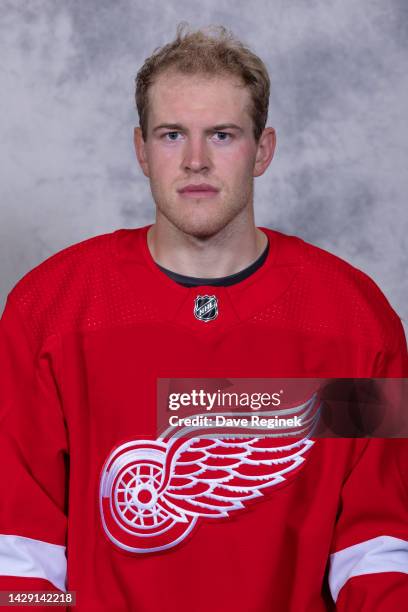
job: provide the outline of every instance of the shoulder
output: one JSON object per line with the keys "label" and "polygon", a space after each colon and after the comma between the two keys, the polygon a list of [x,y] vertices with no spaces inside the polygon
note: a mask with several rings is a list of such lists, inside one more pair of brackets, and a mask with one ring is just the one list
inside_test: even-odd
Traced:
{"label": "shoulder", "polygon": [[90,305],[95,304],[101,294],[107,292],[107,285],[109,281],[112,256],[113,241],[116,231],[86,239],[63,249],[45,260],[20,279],[8,296],[7,306],[15,308],[20,316],[25,320],[32,333],[37,336],[46,336],[89,317]]}
{"label": "shoulder", "polygon": [[69,283],[75,279],[79,280],[81,273],[86,275],[90,265],[95,264],[108,256],[111,248],[111,244],[114,233],[110,233],[92,237],[67,247],[49,257],[23,276],[17,283],[10,293],[10,297],[19,302],[27,300],[29,296],[40,292],[42,299],[46,298],[47,293],[55,294],[61,284]]}
{"label": "shoulder", "polygon": [[321,295],[329,296],[333,294],[338,298],[345,295],[341,301],[350,304],[350,298],[354,301],[374,301],[373,305],[387,310],[392,309],[388,301],[376,283],[365,273],[341,258],[296,236],[286,235],[272,230],[268,230],[272,240],[277,243],[277,259],[280,264],[291,263],[299,268],[302,280],[312,283],[312,288],[321,290]]}
{"label": "shoulder", "polygon": [[314,331],[323,333],[348,336],[360,340],[365,344],[378,343],[385,345],[392,343],[394,338],[403,335],[400,319],[379,287],[367,274],[339,257],[319,247],[313,245],[297,237],[289,236],[269,230],[270,239],[277,244],[276,257],[278,265],[292,265],[297,268],[298,273],[289,293],[291,301],[296,301],[295,308],[301,313],[304,325]]}

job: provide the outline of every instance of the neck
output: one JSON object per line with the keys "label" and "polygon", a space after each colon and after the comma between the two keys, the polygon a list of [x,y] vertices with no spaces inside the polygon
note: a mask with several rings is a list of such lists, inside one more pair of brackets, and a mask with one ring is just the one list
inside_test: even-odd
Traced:
{"label": "neck", "polygon": [[252,216],[237,217],[219,232],[211,236],[204,238],[185,233],[173,225],[164,217],[158,213],[156,219],[156,223],[149,229],[147,237],[148,247],[153,258],[161,266],[185,276],[204,278],[224,277],[238,272],[248,266],[258,258],[266,247],[267,243],[267,236],[256,227]]}

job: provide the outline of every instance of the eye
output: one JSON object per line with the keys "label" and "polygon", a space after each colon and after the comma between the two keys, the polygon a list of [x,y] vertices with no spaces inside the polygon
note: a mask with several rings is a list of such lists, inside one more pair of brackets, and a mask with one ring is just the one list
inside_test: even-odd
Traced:
{"label": "eye", "polygon": [[175,141],[179,139],[177,138],[180,134],[180,132],[174,131],[170,132],[168,132],[163,135],[164,138],[170,141]]}
{"label": "eye", "polygon": [[231,139],[232,137],[232,135],[226,132],[218,131],[213,134],[217,137],[216,140],[218,140],[220,142],[225,142]]}

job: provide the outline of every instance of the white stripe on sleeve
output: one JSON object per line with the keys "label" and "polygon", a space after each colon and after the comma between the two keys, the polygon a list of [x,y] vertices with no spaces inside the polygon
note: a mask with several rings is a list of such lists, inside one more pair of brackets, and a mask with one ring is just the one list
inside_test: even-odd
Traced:
{"label": "white stripe on sleeve", "polygon": [[67,564],[65,552],[65,546],[48,543],[43,541],[15,535],[4,535],[0,534],[0,575],[18,577],[42,578],[48,581],[61,591],[65,591],[66,576]]}
{"label": "white stripe on sleeve", "polygon": [[350,578],[354,576],[387,572],[397,572],[408,573],[408,542],[399,538],[387,536],[380,536],[346,548],[330,555],[329,584],[333,600],[336,602],[341,589]]}

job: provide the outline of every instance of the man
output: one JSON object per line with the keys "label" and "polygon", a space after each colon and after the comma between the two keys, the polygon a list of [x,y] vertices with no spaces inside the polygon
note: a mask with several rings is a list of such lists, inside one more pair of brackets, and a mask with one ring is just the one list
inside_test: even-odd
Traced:
{"label": "man", "polygon": [[8,298],[1,329],[1,421],[0,588],[8,590],[76,590],[78,610],[147,611],[175,610],[260,611],[393,610],[408,596],[408,536],[404,486],[400,474],[404,445],[395,441],[356,439],[309,439],[275,448],[265,439],[218,441],[202,432],[180,447],[172,435],[156,438],[156,392],[158,379],[207,378],[403,377],[407,372],[407,351],[401,323],[380,291],[367,276],[337,258],[299,239],[254,226],[253,179],[266,171],[275,150],[275,131],[266,124],[269,94],[269,78],[261,60],[221,28],[216,33],[178,31],[176,39],[153,54],[138,73],[136,95],[141,127],[134,129],[137,158],[150,183],[157,217],[153,226],[99,236],[73,246],[48,259],[19,282]]}

